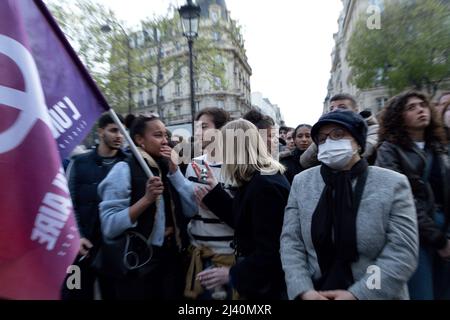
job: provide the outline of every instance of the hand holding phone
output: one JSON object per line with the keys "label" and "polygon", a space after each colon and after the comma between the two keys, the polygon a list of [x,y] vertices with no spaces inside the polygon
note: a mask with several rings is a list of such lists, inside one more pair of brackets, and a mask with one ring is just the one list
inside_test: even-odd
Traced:
{"label": "hand holding phone", "polygon": [[217,179],[214,176],[207,162],[203,162],[206,169],[201,169],[199,165],[195,162],[192,162],[192,167],[199,181],[204,181],[213,189],[218,183]]}
{"label": "hand holding phone", "polygon": [[188,177],[188,180],[199,184],[209,185],[207,181],[203,180],[201,180],[196,177],[190,176],[192,177]]}

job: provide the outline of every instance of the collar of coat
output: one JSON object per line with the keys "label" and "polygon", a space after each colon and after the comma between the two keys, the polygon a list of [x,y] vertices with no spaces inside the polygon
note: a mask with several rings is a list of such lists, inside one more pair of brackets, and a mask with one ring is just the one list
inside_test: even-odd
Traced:
{"label": "collar of coat", "polygon": [[151,168],[152,167],[158,169],[159,174],[161,177],[161,170],[159,166],[155,160],[154,161],[153,157],[148,154],[145,150],[140,147],[137,147],[138,150],[141,155]]}

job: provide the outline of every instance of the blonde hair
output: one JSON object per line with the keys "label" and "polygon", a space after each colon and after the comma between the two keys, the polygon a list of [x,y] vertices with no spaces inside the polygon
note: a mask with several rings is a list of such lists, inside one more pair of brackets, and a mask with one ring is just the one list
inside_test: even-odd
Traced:
{"label": "blonde hair", "polygon": [[250,180],[256,172],[267,175],[271,175],[279,173],[283,174],[286,170],[284,166],[274,159],[269,153],[265,141],[255,125],[248,121],[243,119],[240,119],[227,123],[221,130],[224,155],[224,162],[222,166],[222,175],[226,183],[239,186]]}

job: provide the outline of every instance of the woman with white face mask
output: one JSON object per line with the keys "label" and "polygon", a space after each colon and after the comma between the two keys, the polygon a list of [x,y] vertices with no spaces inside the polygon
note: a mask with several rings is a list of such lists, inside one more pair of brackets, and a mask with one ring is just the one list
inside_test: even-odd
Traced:
{"label": "woman with white face mask", "polygon": [[302,172],[294,179],[285,213],[280,252],[288,293],[289,299],[322,300],[386,299],[408,299],[407,282],[417,266],[418,237],[416,212],[409,183],[403,175],[377,167],[369,167],[366,160],[361,157],[366,142],[367,128],[363,118],[354,112],[346,111],[337,111],[324,115],[313,127],[311,133],[313,141],[318,145],[318,158],[323,164]]}

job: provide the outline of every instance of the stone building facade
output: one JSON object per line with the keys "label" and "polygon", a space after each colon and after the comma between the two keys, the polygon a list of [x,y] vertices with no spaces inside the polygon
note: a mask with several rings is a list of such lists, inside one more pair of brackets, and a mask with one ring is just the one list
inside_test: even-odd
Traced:
{"label": "stone building facade", "polygon": [[[368,19],[374,12],[374,7],[381,12],[384,8],[384,2],[393,0],[342,0],[343,5],[343,9],[338,21],[339,25],[339,31],[334,35],[335,45],[331,55],[332,59],[332,66],[327,95],[325,99],[323,111],[327,113],[329,105],[329,101],[332,96],[339,93],[348,93],[355,97],[358,103],[360,110],[369,109],[375,114],[379,113],[390,96],[387,87],[379,86],[364,90],[359,89],[350,83],[352,75],[352,71],[346,59],[348,49],[348,45],[358,19],[361,15],[365,15]],[[437,97],[441,91],[437,91]],[[450,83],[448,85],[450,89]]]}
{"label": "stone building facade", "polygon": [[[195,84],[195,111],[208,107],[220,107],[231,113],[233,118],[238,118],[251,108],[251,95],[250,78],[252,74],[252,70],[248,62],[242,36],[236,23],[231,17],[224,0],[197,0],[197,4],[201,7],[201,14],[199,30],[199,37],[206,37],[213,45],[217,53],[214,59],[224,65],[224,76],[207,80],[196,77]],[[157,94],[159,94],[160,108],[160,115],[170,130],[181,128],[191,131],[191,114],[189,68],[187,67],[182,69],[180,78],[170,81],[159,93],[154,85],[133,93],[133,97],[136,105],[135,112],[150,112],[157,113]],[[181,36],[178,40],[169,44],[163,45],[162,56],[166,58],[178,55],[186,55],[188,51],[187,40]],[[194,42],[194,56],[195,54],[195,40]]]}

